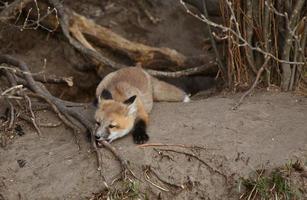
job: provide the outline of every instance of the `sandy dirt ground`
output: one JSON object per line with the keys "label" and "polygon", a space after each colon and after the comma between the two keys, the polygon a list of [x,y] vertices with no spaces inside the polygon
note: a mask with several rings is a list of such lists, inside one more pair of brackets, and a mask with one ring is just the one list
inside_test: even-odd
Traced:
{"label": "sandy dirt ground", "polygon": [[[192,152],[212,167],[226,175],[236,177],[245,176],[250,172],[262,166],[270,168],[282,165],[290,159],[307,159],[307,128],[306,124],[307,110],[307,99],[289,94],[261,92],[250,98],[236,111],[231,110],[232,105],[238,100],[238,96],[218,96],[200,100],[196,100],[186,104],[180,103],[157,103],[154,107],[149,128],[150,143],[197,145],[206,149],[190,149],[178,147],[151,147],[141,148],[133,144],[131,135],[115,142],[114,145],[130,163],[131,168],[137,176],[143,179],[142,188],[153,199],[159,195],[164,199],[236,199],[236,183],[226,184],[223,176],[212,171],[199,161],[182,154],[171,152],[166,152],[160,149],[169,149],[186,152]],[[0,150],[0,197],[4,199],[89,199],[93,193],[98,192],[104,188],[103,181],[97,168],[96,158],[84,134],[77,135],[82,149],[78,149],[75,138],[70,131],[63,126],[56,128],[42,128],[43,134],[40,138],[33,129],[24,124],[25,135],[14,138],[10,144]],[[162,191],[145,180],[142,171],[145,166],[150,166],[161,177],[171,183],[178,185],[190,186],[179,192],[166,192]],[[119,172],[119,165],[108,151],[103,150],[103,166],[102,173],[109,184]],[[57,122],[58,120],[53,114],[48,111],[37,112],[39,122]],[[172,189],[172,187],[157,181],[153,181],[164,188]],[[25,164],[22,168],[16,160],[24,160]],[[86,113],[91,114],[87,109]]]}
{"label": "sandy dirt ground", "polygon": [[[261,167],[271,168],[283,165],[291,159],[307,160],[307,99],[288,93],[271,93],[259,91],[247,100],[237,111],[230,109],[238,101],[240,94],[234,95],[230,94],[198,99],[186,104],[180,103],[158,103],[154,105],[148,132],[150,136],[149,143],[176,144],[177,146],[152,146],[141,148],[134,144],[130,135],[117,141],[113,144],[128,162],[130,167],[139,179],[139,190],[151,199],[238,199],[238,179]],[[89,199],[96,193],[106,190],[104,181],[110,185],[120,171],[119,164],[111,153],[101,148],[103,165],[101,173],[97,169],[96,157],[84,132],[76,136],[63,125],[53,128],[41,128],[43,134],[39,137],[32,126],[23,121],[18,121],[15,126],[20,125],[25,134],[21,136],[20,131],[3,132],[0,135],[9,135],[9,139],[4,146],[0,146],[0,200]],[[156,46],[173,48],[187,55],[209,54],[205,42],[204,25],[187,14],[177,1],[153,1],[156,6],[150,9],[153,15],[163,20],[154,26],[130,0],[99,1],[95,0],[74,1],[66,0],[65,5],[128,38],[132,40]],[[69,45],[60,33],[48,33],[42,30],[25,30],[21,32],[14,26],[0,26],[0,53],[9,54],[25,61],[33,72],[74,77],[74,87],[62,85],[46,85],[51,93],[66,100],[82,102],[89,102],[93,100],[95,87],[101,79],[93,72],[81,73],[74,68],[87,64],[87,60]],[[38,123],[57,123],[61,121],[49,110],[35,112]],[[0,90],[8,88],[5,79],[0,78]],[[89,117],[93,116],[93,109],[79,110]],[[149,166],[161,180],[151,173],[145,179]],[[3,102],[0,100],[0,116],[5,111]],[[180,147],[178,144],[202,147],[186,148]]]}

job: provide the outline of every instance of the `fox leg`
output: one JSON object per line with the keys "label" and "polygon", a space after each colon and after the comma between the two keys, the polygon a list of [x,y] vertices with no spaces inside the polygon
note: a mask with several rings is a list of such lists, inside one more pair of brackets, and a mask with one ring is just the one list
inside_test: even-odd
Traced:
{"label": "fox leg", "polygon": [[182,90],[173,85],[170,84],[163,81],[161,81],[153,77],[152,77],[153,95],[154,102],[155,101],[166,101],[181,102],[179,101],[185,102],[189,102],[190,100],[189,95],[188,95]]}
{"label": "fox leg", "polygon": [[147,133],[148,117],[148,115],[145,110],[143,106],[140,106],[140,108],[138,111],[138,116],[137,118],[133,129],[132,132],[133,139],[136,144],[141,144],[146,143],[149,139],[149,137]]}

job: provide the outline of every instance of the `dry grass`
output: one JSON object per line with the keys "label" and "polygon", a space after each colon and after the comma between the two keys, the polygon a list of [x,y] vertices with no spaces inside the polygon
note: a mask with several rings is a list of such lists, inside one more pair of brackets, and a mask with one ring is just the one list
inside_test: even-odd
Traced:
{"label": "dry grass", "polygon": [[304,180],[303,173],[305,173],[305,167],[302,163],[298,161],[294,163],[290,162],[282,167],[271,170],[266,170],[264,169],[258,170],[247,178],[242,178],[240,184],[240,189],[243,184],[245,191],[241,193],[240,199],[249,200],[253,200],[257,199],[266,200],[276,199],[281,200],[293,200],[306,199],[307,191],[307,186]]}

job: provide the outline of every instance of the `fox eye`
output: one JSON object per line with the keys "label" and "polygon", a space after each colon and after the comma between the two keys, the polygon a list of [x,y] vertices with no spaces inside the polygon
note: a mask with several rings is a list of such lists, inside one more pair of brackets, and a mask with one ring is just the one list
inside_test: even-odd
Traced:
{"label": "fox eye", "polygon": [[111,124],[110,123],[109,128],[111,128],[111,129],[116,127],[117,126]]}
{"label": "fox eye", "polygon": [[96,122],[96,125],[99,126],[102,124],[100,122]]}

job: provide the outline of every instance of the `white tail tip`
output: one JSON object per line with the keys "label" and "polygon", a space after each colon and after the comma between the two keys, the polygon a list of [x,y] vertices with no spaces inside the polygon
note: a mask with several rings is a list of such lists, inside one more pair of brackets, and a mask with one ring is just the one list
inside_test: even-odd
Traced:
{"label": "white tail tip", "polygon": [[186,103],[190,102],[191,101],[189,95],[186,95],[184,98],[183,102]]}

